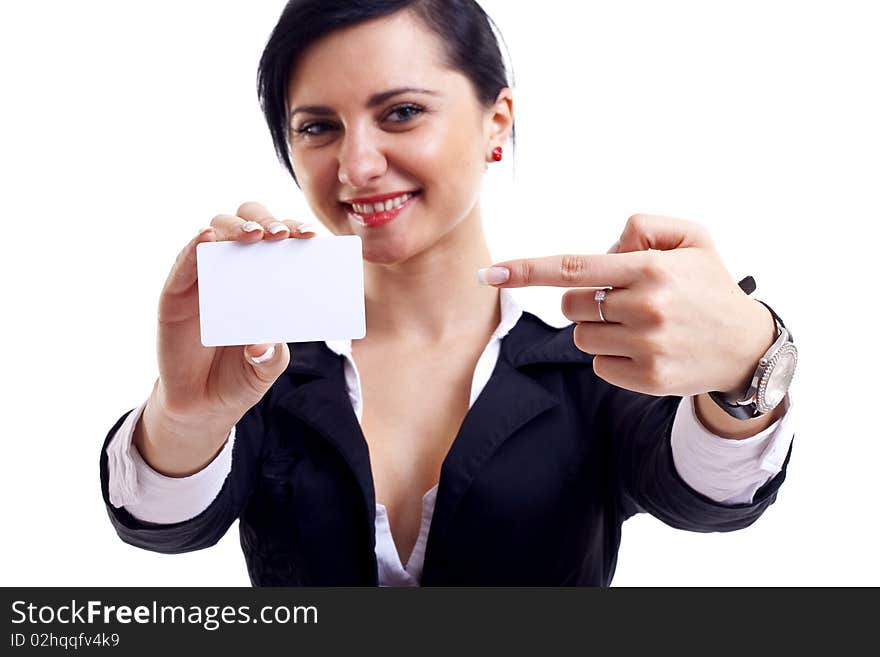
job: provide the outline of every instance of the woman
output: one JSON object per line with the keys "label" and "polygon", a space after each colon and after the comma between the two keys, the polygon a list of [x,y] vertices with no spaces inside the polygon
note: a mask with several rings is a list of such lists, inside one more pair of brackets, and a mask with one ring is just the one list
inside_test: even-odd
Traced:
{"label": "woman", "polygon": [[[700,225],[662,217],[635,216],[628,221],[614,254],[558,256],[492,264],[482,227],[479,199],[484,170],[500,159],[513,132],[513,101],[501,55],[488,18],[473,0],[291,0],[262,54],[259,80],[261,99],[277,152],[320,221],[335,235],[359,235],[363,242],[367,336],[359,341],[206,348],[200,346],[195,247],[204,241],[300,239],[315,235],[299,222],[276,219],[259,203],[244,203],[234,215],[219,215],[181,251],[162,292],[159,308],[159,377],[147,402],[122,417],[107,435],[101,460],[102,487],[110,518],[124,542],[168,554],[213,546],[238,516],[243,548],[254,585],[574,584],[607,586],[613,577],[622,521],[643,510],[674,526],[697,531],[728,531],[749,525],[776,499],[792,437],[785,424],[787,401],[746,420],[733,417],[705,393],[744,394],[761,358],[785,334],[766,305],[749,298],[732,280]],[[575,323],[559,330],[520,310],[505,288],[526,285],[563,285],[563,312]],[[604,300],[586,287],[611,287]],[[748,436],[733,457],[729,445]]]}

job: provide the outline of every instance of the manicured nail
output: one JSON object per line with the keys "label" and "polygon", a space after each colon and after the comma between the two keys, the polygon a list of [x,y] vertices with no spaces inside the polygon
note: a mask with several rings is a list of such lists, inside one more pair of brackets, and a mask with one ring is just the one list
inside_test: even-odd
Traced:
{"label": "manicured nail", "polygon": [[259,223],[251,221],[246,221],[242,226],[242,230],[249,233],[257,231],[262,230],[262,226]]}
{"label": "manicured nail", "polygon": [[302,234],[303,233],[314,232],[314,228],[313,224],[309,223],[305,223],[297,227],[297,232]]}
{"label": "manicured nail", "polygon": [[280,233],[285,231],[289,231],[288,227],[281,223],[272,225],[272,226],[269,230],[270,234],[276,235]]}
{"label": "manicured nail", "polygon": [[274,356],[275,350],[275,346],[271,345],[261,356],[255,357],[252,356],[251,359],[255,364],[259,364],[265,362],[269,360]]}
{"label": "manicured nail", "polygon": [[506,283],[509,279],[510,273],[508,269],[503,267],[489,267],[491,268],[480,269],[478,272],[478,282],[482,285],[492,285]]}

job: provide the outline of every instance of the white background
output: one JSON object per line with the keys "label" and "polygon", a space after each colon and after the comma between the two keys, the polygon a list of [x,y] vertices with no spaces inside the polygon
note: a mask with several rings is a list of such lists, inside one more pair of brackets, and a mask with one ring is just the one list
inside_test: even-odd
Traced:
{"label": "white background", "polygon": [[[487,233],[495,260],[570,252],[605,253],[634,212],[666,214],[706,224],[735,279],[752,274],[759,285],[754,296],[770,303],[792,329],[801,354],[792,396],[798,424],[789,471],[777,501],[751,528],[722,535],[677,531],[644,514],[625,523],[615,585],[878,585],[877,463],[880,453],[871,390],[878,373],[874,295],[880,167],[877,22],[866,2],[581,2],[548,0],[535,4],[485,0],[506,38],[515,67],[518,140],[515,177],[509,159],[490,170],[484,200]],[[157,296],[178,250],[217,213],[231,213],[244,200],[260,200],[280,217],[310,217],[297,189],[278,163],[256,99],[255,80],[259,54],[284,5],[283,1],[53,2],[0,4],[0,59],[3,96],[0,126],[0,204],[3,214],[3,446],[0,477],[4,539],[0,581],[4,585],[249,585],[235,524],[215,548],[172,557],[139,550],[116,538],[101,498],[98,471],[99,447],[116,419],[147,397],[156,376],[155,325]],[[566,323],[559,310],[560,289],[518,291],[527,307]]]}

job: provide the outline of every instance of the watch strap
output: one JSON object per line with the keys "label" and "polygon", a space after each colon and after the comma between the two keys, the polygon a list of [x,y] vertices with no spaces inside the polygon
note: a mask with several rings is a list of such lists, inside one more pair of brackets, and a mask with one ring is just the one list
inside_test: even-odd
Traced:
{"label": "watch strap", "polygon": [[708,393],[711,399],[721,408],[730,415],[738,419],[745,420],[755,418],[755,403],[745,405],[733,404],[728,403],[720,393],[716,391],[712,391]]}
{"label": "watch strap", "polygon": [[[752,402],[744,405],[728,402],[722,392],[712,391],[708,393],[711,399],[728,414],[738,419],[746,420],[756,417],[755,413],[756,409],[756,403]],[[775,321],[780,325],[785,328],[788,334],[788,341],[794,342],[791,332],[774,310],[767,304],[759,299],[755,299],[769,310]],[[746,294],[750,294],[757,288],[753,277],[749,276],[739,282],[739,286]],[[777,325],[777,332],[774,340],[779,338],[779,331]]]}
{"label": "watch strap", "polygon": [[770,312],[774,318],[782,327],[786,328],[788,335],[789,341],[794,342],[794,339],[791,330],[786,326],[782,320],[769,305],[759,299],[754,299],[766,307]]}

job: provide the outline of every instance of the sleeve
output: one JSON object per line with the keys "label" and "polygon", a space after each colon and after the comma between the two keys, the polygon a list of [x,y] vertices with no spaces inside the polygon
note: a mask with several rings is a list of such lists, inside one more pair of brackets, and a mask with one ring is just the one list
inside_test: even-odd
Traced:
{"label": "sleeve", "polygon": [[761,486],[781,471],[783,462],[794,435],[794,426],[791,400],[788,394],[782,403],[785,414],[758,434],[741,440],[726,439],[711,432],[700,422],[695,410],[695,396],[683,398],[678,408],[671,432],[671,442],[674,465],[681,478],[694,490],[722,504],[748,504],[752,502],[754,494]]}
{"label": "sleeve", "polygon": [[602,381],[605,388],[599,403],[599,424],[609,444],[618,503],[623,520],[637,513],[646,512],[674,528],[699,532],[721,532],[732,531],[749,526],[776,500],[778,490],[785,478],[787,465],[791,455],[791,443],[778,474],[756,489],[751,502],[723,504],[694,489],[684,480],[675,467],[672,449],[672,429],[683,398],[679,396],[654,396],[624,389]]}
{"label": "sleeve", "polygon": [[[245,507],[253,490],[259,464],[265,426],[261,404],[257,403],[236,423],[234,444],[228,440],[230,455],[230,469],[219,490],[207,506],[199,511],[197,500],[203,500],[212,494],[194,485],[199,492],[191,501],[193,505],[177,516],[185,516],[197,511],[196,515],[186,519],[178,519],[173,516],[154,516],[164,520],[177,520],[161,524],[137,518],[126,506],[130,502],[135,511],[145,498],[135,460],[127,464],[124,459],[124,440],[114,443],[113,438],[119,434],[125,436],[125,429],[133,431],[138,409],[133,409],[118,419],[106,437],[101,450],[99,466],[103,499],[113,527],[125,543],[151,551],[170,554],[199,550],[215,545],[223,536]],[[110,490],[110,458],[114,458],[114,474],[123,474],[114,484],[113,499]],[[207,480],[206,468],[193,476],[198,483],[201,475]],[[166,478],[151,482],[161,486]],[[122,429],[127,420],[130,425]],[[217,464],[219,457],[211,465]]]}
{"label": "sleeve", "polygon": [[128,415],[107,447],[108,457],[109,495],[111,504],[117,507],[124,506],[127,511],[138,520],[159,524],[170,524],[193,518],[207,508],[216,497],[231,469],[231,457],[235,436],[234,426],[220,453],[206,467],[190,476],[176,478],[163,475],[148,465],[132,442],[135,427],[146,405],[146,400],[140,407]]}

